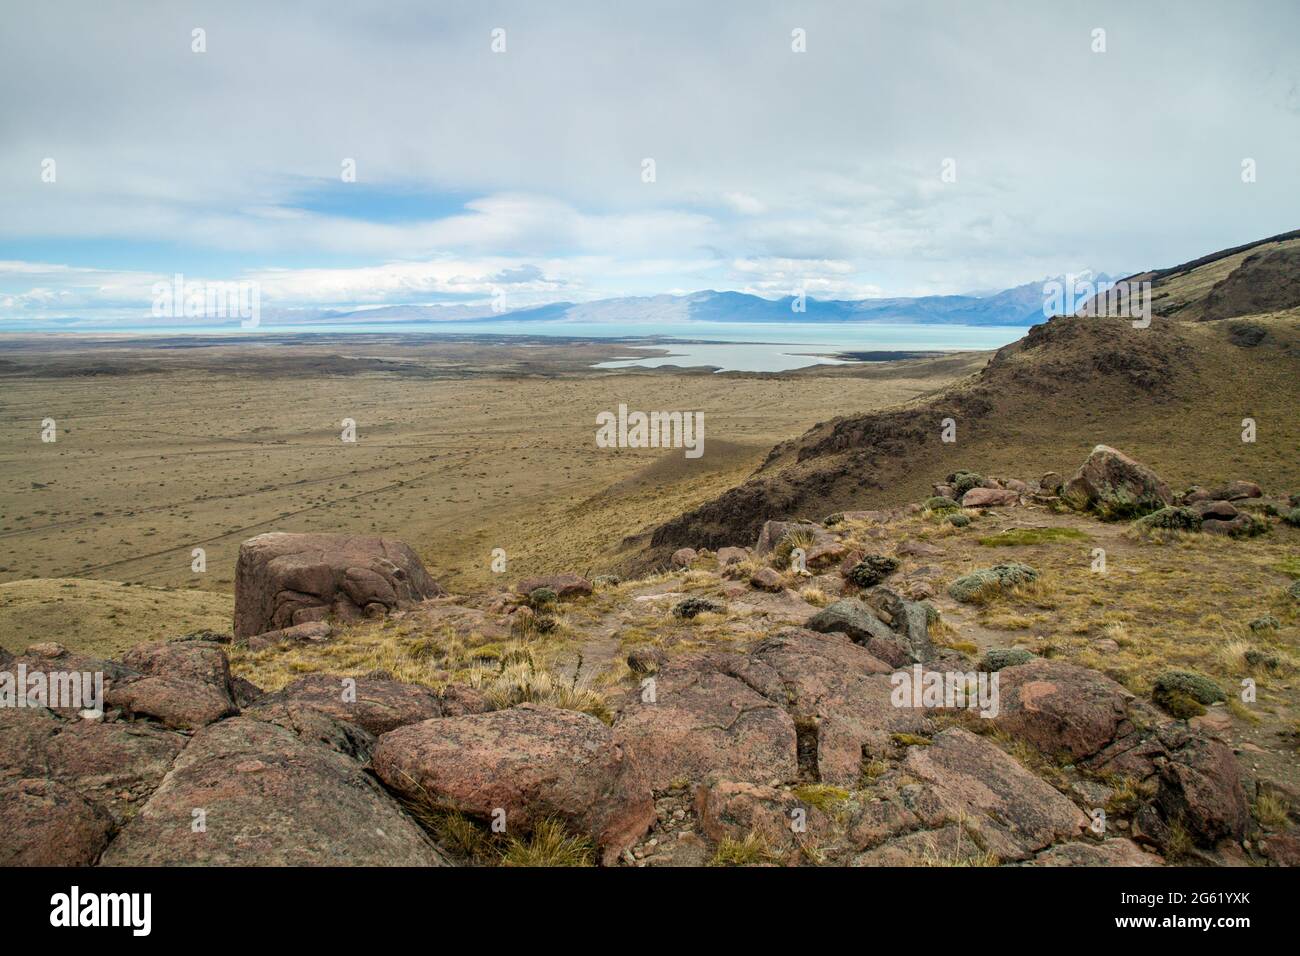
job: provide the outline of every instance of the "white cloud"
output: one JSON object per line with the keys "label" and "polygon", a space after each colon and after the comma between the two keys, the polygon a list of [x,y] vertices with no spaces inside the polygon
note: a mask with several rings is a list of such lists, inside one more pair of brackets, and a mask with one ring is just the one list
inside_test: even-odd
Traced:
{"label": "white cloud", "polygon": [[[399,295],[480,295],[493,271],[535,267],[519,295],[576,298],[719,287],[787,294],[790,281],[836,296],[953,291],[1011,285],[1079,263],[1110,271],[1161,265],[1293,227],[1300,196],[1300,115],[1293,38],[1300,30],[1300,6],[1256,0],[1234,5],[1187,2],[1173,18],[1164,8],[1101,0],[1086,10],[950,4],[808,2],[799,8],[809,52],[790,53],[788,10],[737,0],[706,4],[674,0],[644,6],[575,1],[562,7],[499,1],[470,9],[396,0],[382,7],[322,0],[308,13],[293,5],[81,3],[27,4],[8,12],[0,41],[0,89],[6,90],[0,153],[0,239],[12,257],[49,258],[59,242],[80,243],[61,264],[102,265],[89,242],[162,246],[236,262],[222,278],[248,272],[298,301],[388,301]],[[28,310],[130,300],[136,277],[65,273],[46,261],[43,272],[0,269],[0,307]],[[360,189],[474,197],[450,216],[354,216],[296,208],[304,194],[347,199],[338,171],[343,158],[356,159]],[[208,53],[191,54],[188,31],[198,22],[208,29]],[[1242,156],[1259,161],[1260,181],[1245,187],[1237,174]],[[490,53],[488,27],[506,25],[509,53]],[[1109,52],[1090,53],[1090,29],[1106,23]],[[41,158],[57,159],[57,183],[40,182]],[[146,250],[133,265],[141,276],[161,267]],[[939,180],[943,158],[957,160],[957,182]],[[656,182],[642,182],[640,161],[656,158]]]}

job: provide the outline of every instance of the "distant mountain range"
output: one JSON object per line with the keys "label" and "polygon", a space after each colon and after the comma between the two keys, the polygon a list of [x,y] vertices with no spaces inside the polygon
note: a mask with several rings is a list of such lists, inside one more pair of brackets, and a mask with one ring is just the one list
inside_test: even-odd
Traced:
{"label": "distant mountain range", "polygon": [[[1044,284],[1064,281],[1064,276],[1029,283],[997,292],[852,300],[806,298],[803,312],[793,311],[793,297],[770,299],[739,292],[703,291],[680,296],[664,295],[607,299],[581,303],[563,302],[498,312],[487,306],[392,306],[343,312],[315,313],[299,321],[380,322],[481,322],[485,320],[602,322],[647,324],[691,321],[723,323],[797,323],[876,322],[1026,327],[1044,321]],[[1076,282],[1111,282],[1109,275],[1085,272],[1075,275]]]}

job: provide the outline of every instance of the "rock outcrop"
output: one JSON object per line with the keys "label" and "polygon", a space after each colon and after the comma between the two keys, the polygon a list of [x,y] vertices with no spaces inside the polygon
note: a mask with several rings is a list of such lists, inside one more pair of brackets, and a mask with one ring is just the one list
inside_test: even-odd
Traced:
{"label": "rock outcrop", "polygon": [[1137,517],[1172,504],[1173,496],[1167,485],[1149,468],[1117,450],[1104,445],[1098,445],[1075,473],[1064,485],[1060,493],[1063,500],[1076,509],[1093,511],[1103,518],[1113,519]]}
{"label": "rock outcrop", "polygon": [[586,834],[600,849],[603,862],[610,863],[648,829],[655,815],[649,785],[632,756],[603,723],[588,715],[528,703],[507,710],[456,718],[433,719],[393,730],[381,737],[372,760],[376,775],[391,789],[408,800],[464,813],[487,822],[500,818],[508,833],[524,835],[546,819],[557,819],[575,831]]}
{"label": "rock outcrop", "polygon": [[270,631],[329,618],[349,622],[376,617],[444,593],[411,549],[395,539],[372,536],[329,534],[267,533],[243,542],[236,565],[234,630],[236,638],[247,638]]}
{"label": "rock outcrop", "polygon": [[273,723],[238,716],[198,731],[147,803],[104,852],[102,863],[109,866],[208,865],[296,866],[305,865],[383,865],[436,866],[447,862],[429,838],[367,774],[359,762]]}

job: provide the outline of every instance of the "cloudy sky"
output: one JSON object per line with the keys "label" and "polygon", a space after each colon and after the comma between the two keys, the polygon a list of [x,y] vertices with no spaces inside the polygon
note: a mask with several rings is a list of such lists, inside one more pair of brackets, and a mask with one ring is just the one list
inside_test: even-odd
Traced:
{"label": "cloudy sky", "polygon": [[[413,303],[482,303],[502,288],[510,305],[711,289],[847,298],[995,289],[1087,267],[1117,273],[1164,265],[1300,226],[1300,5],[1284,0],[1251,3],[687,2],[145,2],[47,0],[6,6],[0,31],[0,325],[55,316],[147,312],[159,277],[260,281],[263,303],[286,307]],[[1242,182],[1243,160],[1254,160],[1255,182]],[[504,30],[504,53],[492,50],[495,29]],[[201,28],[207,52],[193,52]]]}

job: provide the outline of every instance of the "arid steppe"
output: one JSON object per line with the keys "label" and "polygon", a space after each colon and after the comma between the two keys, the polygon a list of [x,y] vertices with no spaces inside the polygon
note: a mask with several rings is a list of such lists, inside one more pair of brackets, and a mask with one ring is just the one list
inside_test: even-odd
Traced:
{"label": "arid steppe", "polygon": [[[0,351],[0,642],[16,650],[62,626],[67,644],[126,645],[182,627],[228,626],[234,562],[240,541],[266,531],[342,531],[396,535],[413,545],[436,578],[459,590],[493,585],[492,550],[506,551],[506,580],[545,570],[595,570],[624,537],[655,525],[743,480],[776,444],[837,415],[896,404],[926,395],[981,366],[986,354],[811,369],[788,374],[713,374],[709,369],[591,370],[594,362],[634,354],[617,345],[588,342],[483,343],[355,336],[326,342],[300,339],[249,348],[208,341],[170,348],[169,343],[8,341]],[[632,409],[704,412],[705,440],[703,457],[687,460],[682,450],[597,448],[594,416],[621,403]],[[151,602],[151,587],[196,591],[179,621],[160,610],[179,608],[175,593]],[[102,612],[105,595],[68,579],[127,583]],[[344,418],[356,422],[356,442],[342,441]],[[41,441],[45,419],[54,419],[56,441]],[[193,571],[195,548],[204,549],[206,571]]]}

